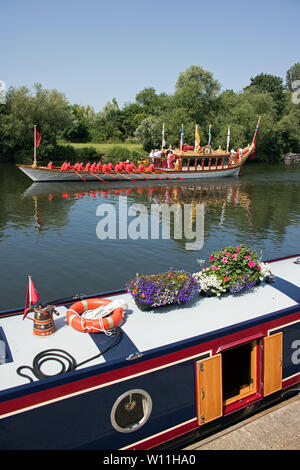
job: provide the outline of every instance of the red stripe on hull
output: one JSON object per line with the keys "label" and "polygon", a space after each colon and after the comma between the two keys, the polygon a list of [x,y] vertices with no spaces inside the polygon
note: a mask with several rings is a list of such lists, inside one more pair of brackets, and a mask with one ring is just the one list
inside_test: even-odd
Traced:
{"label": "red stripe on hull", "polygon": [[[15,413],[24,411],[28,408],[40,406],[49,402],[67,398],[71,395],[75,395],[83,393],[87,393],[90,389],[100,387],[115,381],[126,380],[131,376],[138,374],[146,373],[150,370],[170,365],[174,362],[185,360],[196,355],[200,355],[210,350],[212,355],[216,354],[218,349],[223,346],[245,338],[245,341],[254,335],[261,334],[266,337],[269,330],[299,320],[300,311],[295,313],[276,319],[266,323],[232,333],[191,347],[167,354],[132,365],[117,369],[112,371],[102,372],[92,377],[72,381],[71,383],[65,384],[6,401],[0,404],[0,416],[10,413]],[[293,384],[299,382],[299,376],[297,376],[288,383]],[[287,387],[287,380],[283,385]]]}

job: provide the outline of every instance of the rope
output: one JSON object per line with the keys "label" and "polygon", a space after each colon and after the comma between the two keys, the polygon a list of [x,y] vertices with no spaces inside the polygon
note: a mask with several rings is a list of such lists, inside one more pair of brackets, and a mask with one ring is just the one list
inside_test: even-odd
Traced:
{"label": "rope", "polygon": [[[66,351],[61,349],[48,349],[43,351],[39,353],[34,357],[32,366],[22,365],[17,369],[16,373],[21,376],[28,379],[30,382],[34,382],[33,378],[28,375],[21,372],[22,369],[26,369],[30,370],[35,377],[39,380],[52,377],[68,372],[72,371],[85,364],[101,356],[115,345],[119,339],[121,331],[119,326],[117,327],[112,334],[114,337],[113,341],[102,351],[101,351],[96,355],[81,362],[77,364],[75,358],[70,354]],[[41,366],[48,361],[55,361],[61,365],[60,371],[55,374],[46,374],[41,370]]]}

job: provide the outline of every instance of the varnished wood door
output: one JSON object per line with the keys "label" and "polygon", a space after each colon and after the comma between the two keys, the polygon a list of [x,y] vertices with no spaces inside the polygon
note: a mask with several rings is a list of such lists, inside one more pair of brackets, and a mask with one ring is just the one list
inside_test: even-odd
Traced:
{"label": "varnished wood door", "polygon": [[215,419],[222,416],[223,412],[222,393],[222,359],[221,354],[218,354],[209,358],[197,361],[196,366],[197,394],[197,404],[198,424],[202,425]]}
{"label": "varnished wood door", "polygon": [[264,338],[264,396],[269,395],[281,389],[282,387],[282,357],[283,351],[282,340],[283,334],[284,333],[280,332]]}

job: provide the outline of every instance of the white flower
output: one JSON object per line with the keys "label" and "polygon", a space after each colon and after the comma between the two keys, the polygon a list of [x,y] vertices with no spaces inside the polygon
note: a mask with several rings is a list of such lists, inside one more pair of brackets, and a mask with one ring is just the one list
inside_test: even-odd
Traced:
{"label": "white flower", "polygon": [[262,280],[271,275],[271,273],[272,275],[270,265],[267,263],[263,263],[262,261],[260,264],[261,269],[260,270],[260,280]]}
{"label": "white flower", "polygon": [[216,275],[212,274],[213,275],[206,275],[205,270],[197,273],[192,274],[197,280],[199,284],[200,287],[199,292],[203,291],[205,292],[210,291],[210,290],[218,295],[221,293],[219,292],[225,292],[225,289],[223,289],[221,280],[218,279]]}

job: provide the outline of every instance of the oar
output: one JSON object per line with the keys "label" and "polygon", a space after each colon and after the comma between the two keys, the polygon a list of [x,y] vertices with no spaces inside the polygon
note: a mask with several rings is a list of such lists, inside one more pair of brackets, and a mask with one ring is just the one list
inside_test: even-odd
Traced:
{"label": "oar", "polygon": [[104,172],[102,173],[107,174],[113,177],[114,178],[115,178],[120,181],[122,179],[116,176],[110,172]]}
{"label": "oar", "polygon": [[149,180],[147,181],[151,180],[149,178],[145,178],[144,175],[143,177],[144,173],[140,171],[138,172],[133,173],[131,172],[127,172],[127,173],[132,175],[135,176],[140,176],[144,179],[142,180]]}
{"label": "oar", "polygon": [[86,181],[86,179],[81,175],[73,168],[71,169],[84,181]]}
{"label": "oar", "polygon": [[120,174],[121,173],[115,172],[120,176],[126,178],[131,181],[136,182],[137,182],[137,181],[133,179],[128,177],[128,176]]}
{"label": "oar", "polygon": [[103,182],[103,183],[108,184],[108,182],[96,175],[91,171],[89,171],[90,173],[91,174]]}
{"label": "oar", "polygon": [[[176,179],[183,180],[183,178],[174,176],[175,177],[170,177],[170,176],[168,177],[166,176],[167,179]],[[160,174],[161,173],[165,175],[169,174],[168,173],[162,170],[158,170],[156,171]]]}
{"label": "oar", "polygon": [[156,177],[155,176],[152,172],[143,172],[143,173],[148,175],[149,176],[154,176],[154,179],[162,180],[166,178],[162,178]]}

